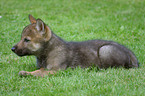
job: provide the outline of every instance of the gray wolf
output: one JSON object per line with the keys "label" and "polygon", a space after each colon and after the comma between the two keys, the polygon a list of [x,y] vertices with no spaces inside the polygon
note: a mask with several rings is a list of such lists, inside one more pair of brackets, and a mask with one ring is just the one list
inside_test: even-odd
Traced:
{"label": "gray wolf", "polygon": [[42,77],[50,73],[51,74],[55,74],[56,71],[60,70],[64,70],[68,68],[68,67],[73,68],[79,67],[84,68],[90,67],[93,66],[106,69],[110,67],[118,67],[131,68],[135,68],[139,67],[138,61],[136,57],[133,52],[125,47],[124,46],[112,41],[100,40],[92,40],[80,42],[69,42],[65,41],[53,33],[49,26],[48,26],[40,19],[36,19],[31,15],[29,15],[30,24],[24,28],[22,33],[20,42],[17,43],[11,50],[19,56],[27,56],[32,55],[36,56],[37,62],[37,67],[40,69],[32,72],[22,71],[18,72],[21,76],[32,75],[38,76],[42,76]]}

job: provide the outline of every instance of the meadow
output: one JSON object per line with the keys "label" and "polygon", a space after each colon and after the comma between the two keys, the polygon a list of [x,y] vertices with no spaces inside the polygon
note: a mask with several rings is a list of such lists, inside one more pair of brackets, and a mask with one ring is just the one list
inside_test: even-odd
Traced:
{"label": "meadow", "polygon": [[[145,56],[145,50],[144,52],[145,44],[145,0],[0,0],[0,96],[123,96],[145,96]],[[24,27],[30,24],[28,17],[29,14],[32,14],[36,18],[41,18],[53,31],[56,34],[62,38],[67,41],[80,41],[96,39],[101,39],[114,41],[122,44],[133,51],[137,57],[140,63],[140,67],[136,69],[113,68],[105,69],[98,70],[97,68],[87,68],[85,69],[77,68],[73,70],[69,68],[67,70],[61,71],[54,75],[46,76],[44,78],[31,76],[25,77],[21,77],[18,75],[19,71],[32,71],[36,70],[36,61],[34,56],[19,57],[11,51],[11,48],[19,41],[21,37],[21,33]]]}

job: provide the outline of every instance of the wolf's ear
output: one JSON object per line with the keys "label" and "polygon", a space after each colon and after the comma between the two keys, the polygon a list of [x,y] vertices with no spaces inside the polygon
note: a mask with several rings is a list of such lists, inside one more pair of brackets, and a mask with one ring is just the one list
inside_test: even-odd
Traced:
{"label": "wolf's ear", "polygon": [[36,24],[36,28],[44,38],[47,42],[51,37],[51,33],[52,34],[50,29],[41,19],[37,19]]}
{"label": "wolf's ear", "polygon": [[36,29],[39,31],[44,32],[45,30],[45,26],[44,22],[40,19],[37,19],[36,24]]}
{"label": "wolf's ear", "polygon": [[31,15],[29,15],[29,19],[31,24],[32,24],[36,23],[36,19]]}

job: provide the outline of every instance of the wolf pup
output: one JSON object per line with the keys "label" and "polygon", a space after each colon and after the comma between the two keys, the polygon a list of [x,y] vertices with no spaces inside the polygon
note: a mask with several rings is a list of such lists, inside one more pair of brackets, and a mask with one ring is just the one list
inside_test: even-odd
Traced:
{"label": "wolf pup", "polygon": [[[19,75],[23,76],[30,75],[38,76],[42,76],[42,77],[50,73],[50,74],[54,74],[57,70],[64,70],[68,68],[68,67],[73,68],[79,66],[83,68],[94,66],[101,68],[118,67],[131,68],[135,68],[139,67],[138,62],[136,57],[130,50],[123,46],[117,43],[111,41],[99,40],[92,40],[81,42],[67,42],[63,40],[52,32],[52,31],[41,19],[37,19],[37,20],[31,15],[29,15],[29,19],[31,23],[31,24],[25,27],[22,33],[21,39],[20,42],[15,45],[11,50],[19,56],[33,55],[36,56],[37,62],[37,67],[41,69],[32,72],[22,71],[19,72]],[[49,70],[44,70],[47,69]]]}

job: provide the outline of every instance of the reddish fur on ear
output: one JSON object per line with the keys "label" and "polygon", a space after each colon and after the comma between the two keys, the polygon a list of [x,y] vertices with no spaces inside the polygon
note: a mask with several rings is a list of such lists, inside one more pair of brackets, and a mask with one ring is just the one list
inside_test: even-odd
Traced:
{"label": "reddish fur on ear", "polygon": [[29,19],[31,24],[32,24],[36,23],[36,19],[31,15],[29,15]]}
{"label": "reddish fur on ear", "polygon": [[47,26],[45,25],[46,32],[47,34],[45,39],[46,41],[50,40],[50,39],[52,35],[51,29]]}

